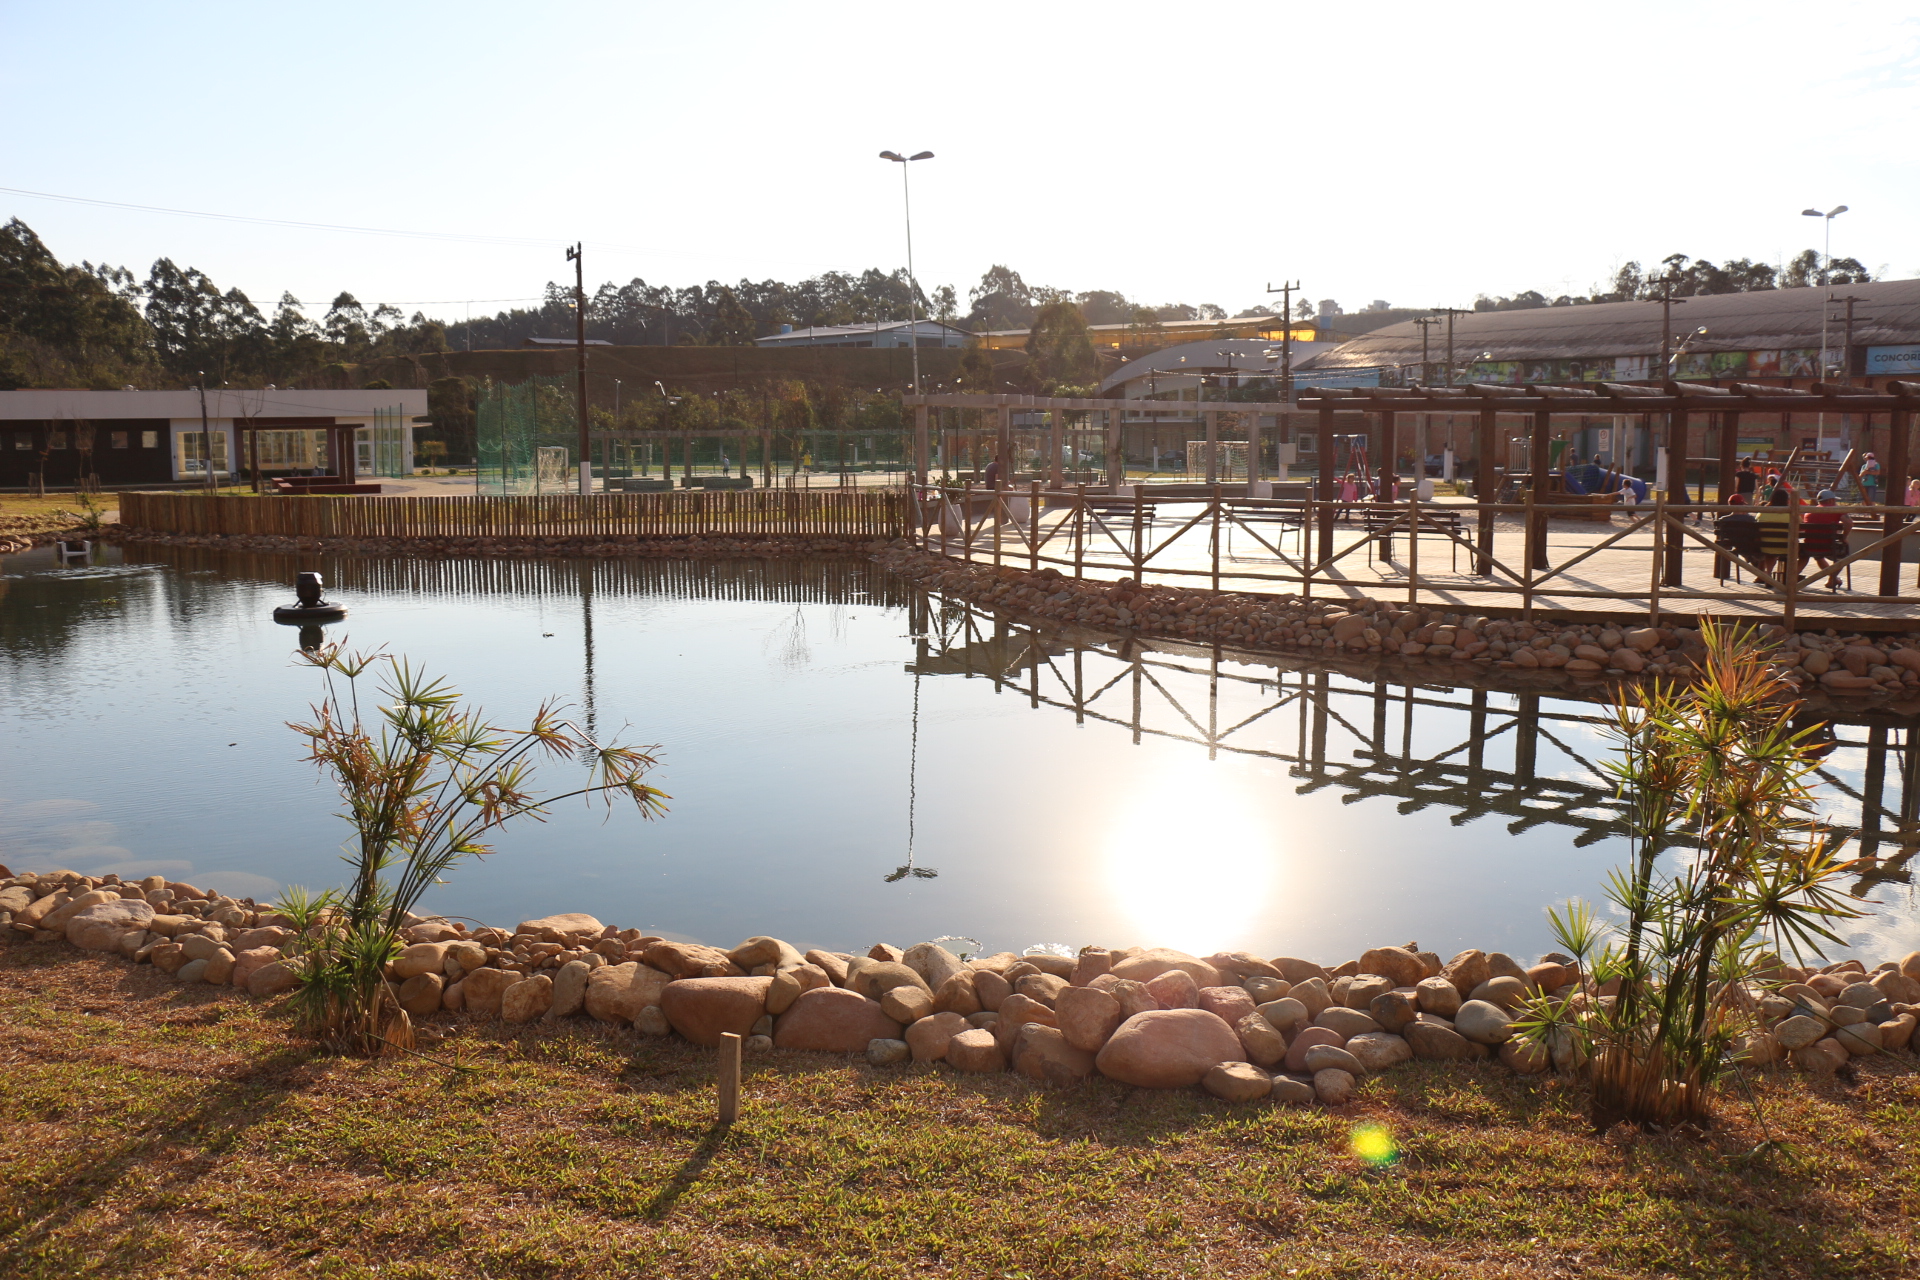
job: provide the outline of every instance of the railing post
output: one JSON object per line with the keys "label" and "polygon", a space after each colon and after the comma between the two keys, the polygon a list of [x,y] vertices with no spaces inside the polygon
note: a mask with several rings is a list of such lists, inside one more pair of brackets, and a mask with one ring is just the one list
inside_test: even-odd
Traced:
{"label": "railing post", "polygon": [[1143,587],[1144,562],[1142,508],[1143,499],[1139,486],[1135,486],[1132,496],[1133,506],[1131,548],[1130,553],[1135,584]]}
{"label": "railing post", "polygon": [[[1890,537],[1899,532],[1907,517],[1895,507],[1905,508],[1904,487],[1909,465],[1909,435],[1911,423],[1911,410],[1898,409],[1891,411],[1887,462],[1882,474],[1882,502],[1884,509],[1881,537]],[[1900,573],[1904,544],[1903,539],[1882,548],[1878,592],[1881,596],[1898,596],[1900,592]],[[1894,497],[1896,485],[1901,486],[1899,499]]]}
{"label": "railing post", "polygon": [[1791,630],[1794,624],[1797,592],[1800,574],[1801,505],[1799,491],[1789,489],[1788,537],[1783,580],[1785,593],[1782,625]]}
{"label": "railing post", "polygon": [[1420,451],[1416,448],[1416,478],[1409,495],[1408,526],[1408,588],[1407,601],[1410,606],[1418,603],[1418,574],[1420,513],[1418,494],[1421,474],[1424,468],[1424,461]]}
{"label": "railing post", "polygon": [[1084,579],[1084,548],[1087,511],[1086,484],[1081,483],[1076,486],[1076,499],[1074,526],[1074,575],[1076,579]]}
{"label": "railing post", "polygon": [[1036,479],[1030,482],[1028,523],[1029,527],[1028,538],[1030,561],[1030,572],[1037,572],[1039,565],[1039,535],[1042,486],[1040,481]]}
{"label": "railing post", "polygon": [[1662,584],[1665,543],[1665,493],[1656,488],[1654,500],[1653,544],[1651,560],[1650,585],[1649,627],[1658,628],[1660,615],[1660,597]]}
{"label": "railing post", "polygon": [[1220,591],[1221,563],[1220,525],[1221,507],[1221,485],[1216,482],[1211,484],[1211,587],[1214,592]]}

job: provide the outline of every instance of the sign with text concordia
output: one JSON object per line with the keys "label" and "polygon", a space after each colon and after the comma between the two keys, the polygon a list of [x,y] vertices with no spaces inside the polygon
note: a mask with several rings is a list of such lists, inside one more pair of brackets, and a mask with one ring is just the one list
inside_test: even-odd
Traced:
{"label": "sign with text concordia", "polygon": [[1865,372],[1869,375],[1888,375],[1910,373],[1920,373],[1920,345],[1876,346],[1868,348]]}

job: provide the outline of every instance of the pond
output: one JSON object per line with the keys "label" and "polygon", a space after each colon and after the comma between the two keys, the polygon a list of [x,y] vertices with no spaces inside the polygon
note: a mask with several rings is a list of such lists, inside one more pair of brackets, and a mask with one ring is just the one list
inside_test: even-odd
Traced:
{"label": "pond", "polygon": [[[597,732],[658,749],[670,812],[654,821],[570,805],[504,833],[494,856],[456,868],[426,907],[494,924],[578,909],[626,927],[727,946],[756,933],[837,950],[955,935],[999,951],[1043,943],[1235,948],[1340,961],[1368,946],[1416,941],[1445,955],[1469,945],[1530,956],[1551,947],[1543,909],[1575,895],[1594,899],[1623,853],[1616,804],[1596,768],[1608,749],[1592,704],[1571,698],[1366,680],[1302,667],[1231,661],[1206,651],[1067,644],[951,602],[928,598],[866,562],[429,561],[250,555],[131,544],[63,569],[46,550],[0,559],[0,864],[167,877],[267,900],[283,886],[339,884],[346,824],[290,729],[320,692],[318,674],[292,660],[298,633],[270,620],[296,570],[317,567],[352,614],[327,637],[408,657],[512,725],[556,695]],[[1857,886],[1872,902],[1845,931],[1868,963],[1920,947],[1901,827],[1918,797],[1907,721],[1868,717],[1835,726],[1822,784],[1831,815],[1883,862]],[[542,777],[555,788],[577,774],[549,763]]]}

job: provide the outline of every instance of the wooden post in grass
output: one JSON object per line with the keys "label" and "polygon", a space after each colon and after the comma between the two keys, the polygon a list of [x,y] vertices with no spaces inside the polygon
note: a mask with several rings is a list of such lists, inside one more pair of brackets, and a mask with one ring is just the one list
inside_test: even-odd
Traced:
{"label": "wooden post in grass", "polygon": [[722,1033],[720,1039],[718,1081],[718,1122],[724,1126],[733,1124],[738,1118],[740,1094],[742,1037],[736,1033]]}

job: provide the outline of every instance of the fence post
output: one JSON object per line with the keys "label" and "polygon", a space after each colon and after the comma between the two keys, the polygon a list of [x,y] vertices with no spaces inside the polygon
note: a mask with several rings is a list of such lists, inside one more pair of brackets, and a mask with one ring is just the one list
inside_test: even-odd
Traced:
{"label": "fence post", "polygon": [[[1220,591],[1221,561],[1220,526],[1221,504],[1221,485],[1214,481],[1211,485],[1211,556],[1211,589],[1216,592]],[[1215,442],[1210,441],[1209,448],[1211,457]],[[1217,420],[1217,414],[1210,416],[1210,423]]]}
{"label": "fence post", "polygon": [[1666,517],[1664,491],[1656,489],[1654,502],[1655,512],[1653,527],[1654,536],[1651,560],[1650,587],[1649,627],[1658,628],[1660,616],[1660,596],[1663,578],[1663,563],[1666,536],[1664,530]]}
{"label": "fence post", "polygon": [[1076,487],[1076,501],[1074,528],[1074,553],[1075,557],[1074,574],[1076,579],[1084,579],[1084,553],[1085,529],[1087,518],[1087,499],[1085,483],[1079,483]]}
{"label": "fence post", "polygon": [[737,1121],[740,1101],[742,1037],[737,1033],[723,1032],[720,1037],[718,1071],[718,1124],[729,1127]]}
{"label": "fence post", "polygon": [[1408,591],[1407,600],[1410,607],[1418,603],[1418,539],[1420,518],[1418,492],[1424,466],[1423,455],[1416,449],[1416,474],[1409,498],[1409,512]]}
{"label": "fence post", "polygon": [[1037,572],[1039,565],[1039,535],[1042,486],[1039,480],[1030,481],[1029,501],[1030,505],[1028,538],[1030,558],[1030,572]]}

